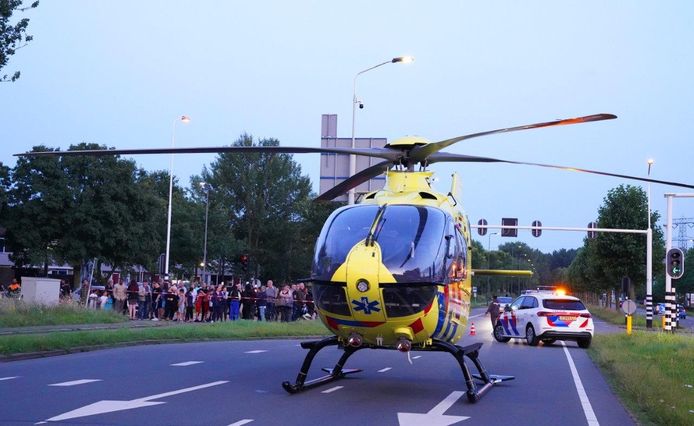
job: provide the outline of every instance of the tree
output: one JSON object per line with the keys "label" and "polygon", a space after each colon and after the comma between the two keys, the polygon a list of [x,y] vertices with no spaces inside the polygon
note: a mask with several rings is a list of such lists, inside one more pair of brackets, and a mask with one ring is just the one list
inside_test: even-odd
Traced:
{"label": "tree", "polygon": [[[8,236],[14,249],[13,260],[20,265],[44,264],[44,271],[51,261],[69,262],[77,272],[85,262],[94,258],[116,267],[123,268],[156,256],[158,243],[154,218],[148,214],[147,206],[156,202],[156,195],[145,190],[139,181],[145,172],[136,169],[134,162],[121,159],[116,156],[65,156],[61,157],[21,157],[12,172],[14,184],[10,191]],[[82,143],[68,149],[106,149],[103,145]],[[34,150],[51,150],[45,147],[35,147]]]}
{"label": "tree", "polygon": [[[313,245],[308,246],[301,242],[306,213],[306,202],[310,195],[310,180],[301,173],[301,169],[289,154],[259,153],[243,154],[221,153],[208,170],[203,170],[202,179],[215,187],[215,199],[224,205],[236,240],[242,240],[250,257],[249,274],[255,276],[258,271],[260,275],[279,279],[298,278],[295,267],[310,258]],[[277,139],[262,139],[255,143],[251,135],[244,134],[232,145],[237,146],[279,146]],[[299,276],[307,276],[308,270],[304,269]]]}
{"label": "tree", "polygon": [[[63,224],[60,219],[65,210],[68,195],[66,178],[57,157],[45,157],[29,158],[21,157],[11,172],[12,186],[7,194],[8,206],[6,221],[8,245],[13,248],[12,259],[17,266],[28,265],[44,265],[45,272],[52,258],[51,251],[62,235]],[[47,151],[52,149],[44,146],[38,146],[33,149],[39,151]]]}
{"label": "tree", "polygon": [[3,228],[6,220],[7,210],[7,205],[8,199],[7,194],[11,185],[10,174],[10,169],[1,162],[0,163],[0,228]]}
{"label": "tree", "polygon": [[[0,0],[0,70],[6,66],[11,56],[19,49],[27,45],[34,37],[26,34],[29,22],[29,18],[24,18],[20,20],[14,25],[10,22],[15,11],[23,12],[31,8],[35,8],[39,5],[39,1],[34,1],[29,7],[23,7],[23,0]],[[4,75],[0,80],[1,82],[16,81],[20,76],[20,71],[16,71],[11,77]]]}
{"label": "tree", "polygon": [[684,273],[682,277],[678,280],[672,282],[672,285],[675,287],[678,294],[683,295],[687,293],[694,293],[694,248],[687,250],[685,255],[684,268]]}
{"label": "tree", "polygon": [[[599,233],[595,240],[584,238],[584,246],[579,252],[569,268],[569,275],[573,285],[583,290],[600,294],[614,290],[620,294],[622,277],[630,277],[632,285],[629,296],[632,298],[644,296],[645,290],[646,241],[645,235],[618,233]],[[598,227],[617,229],[646,229],[648,225],[648,210],[647,195],[642,188],[629,185],[622,185],[609,191],[598,211]],[[664,258],[664,249],[663,232],[659,227],[653,226],[653,272],[655,276],[663,271],[662,263],[654,260]],[[651,212],[651,223],[656,224],[659,218],[658,212]]]}

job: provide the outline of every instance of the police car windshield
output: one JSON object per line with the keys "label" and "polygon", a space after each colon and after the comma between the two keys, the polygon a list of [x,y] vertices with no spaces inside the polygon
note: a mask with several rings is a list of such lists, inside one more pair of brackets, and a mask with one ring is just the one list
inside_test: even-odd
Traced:
{"label": "police car windshield", "polygon": [[544,308],[548,309],[561,310],[585,310],[586,308],[584,304],[580,300],[566,299],[544,299],[542,302]]}

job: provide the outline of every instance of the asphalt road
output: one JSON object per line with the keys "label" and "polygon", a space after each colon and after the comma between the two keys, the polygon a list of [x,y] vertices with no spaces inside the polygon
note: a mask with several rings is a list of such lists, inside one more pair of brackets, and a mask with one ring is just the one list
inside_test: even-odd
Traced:
{"label": "asphalt road", "polygon": [[[470,404],[462,394],[466,390],[460,369],[452,356],[444,353],[411,352],[411,365],[406,356],[394,351],[362,350],[349,359],[346,367],[363,368],[363,372],[296,395],[289,395],[281,388],[281,382],[295,378],[306,351],[300,348],[298,340],[267,340],[156,345],[121,348],[0,364],[0,424],[7,425],[60,424],[83,425],[292,425],[392,425],[501,424],[524,425],[629,425],[634,424],[585,352],[572,342],[550,346],[529,347],[523,342],[503,344],[493,341],[488,318],[476,317],[475,322],[477,335],[465,337],[463,344],[482,341],[481,359],[490,373],[514,375],[517,379],[494,386],[477,404]],[[330,347],[316,357],[312,370],[312,377],[320,375],[320,367],[332,366],[341,353]]]}

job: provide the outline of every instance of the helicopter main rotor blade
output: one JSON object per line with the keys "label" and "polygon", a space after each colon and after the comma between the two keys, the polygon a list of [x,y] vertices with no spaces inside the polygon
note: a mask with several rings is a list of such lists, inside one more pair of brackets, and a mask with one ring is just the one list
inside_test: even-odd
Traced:
{"label": "helicopter main rotor blade", "polygon": [[390,161],[384,161],[373,166],[367,168],[352,176],[314,199],[314,201],[329,201],[343,194],[362,183],[387,171],[393,163]]}
{"label": "helicopter main rotor blade", "polygon": [[465,135],[437,142],[414,148],[409,157],[410,163],[414,163],[424,161],[433,154],[447,147],[463,140],[494,134],[548,127],[577,124],[589,122],[616,119],[617,115],[602,113],[586,116],[552,121],[499,129]]}
{"label": "helicopter main rotor blade", "polygon": [[443,162],[496,162],[512,164],[536,166],[571,171],[608,176],[653,183],[693,189],[694,189],[694,184],[680,183],[682,182],[667,181],[615,173],[565,166],[539,163],[497,159],[485,157],[462,155],[447,153],[435,153],[428,158],[428,163]]}
{"label": "helicopter main rotor blade", "polygon": [[91,156],[124,155],[171,154],[227,153],[259,153],[263,152],[278,153],[326,153],[349,154],[386,159],[390,161],[395,161],[402,156],[400,151],[387,148],[372,148],[368,149],[331,147],[298,147],[276,146],[226,146],[222,147],[200,147],[188,148],[182,147],[127,149],[85,150],[53,151],[45,151],[29,152],[13,155],[24,157],[67,156]]}

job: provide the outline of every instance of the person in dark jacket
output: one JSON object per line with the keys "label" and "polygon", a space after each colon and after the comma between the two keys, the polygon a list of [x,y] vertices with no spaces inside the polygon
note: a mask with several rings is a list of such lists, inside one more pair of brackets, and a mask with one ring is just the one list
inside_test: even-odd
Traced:
{"label": "person in dark jacket", "polygon": [[247,283],[242,294],[242,315],[243,319],[250,320],[254,320],[255,306],[255,292],[251,285]]}

